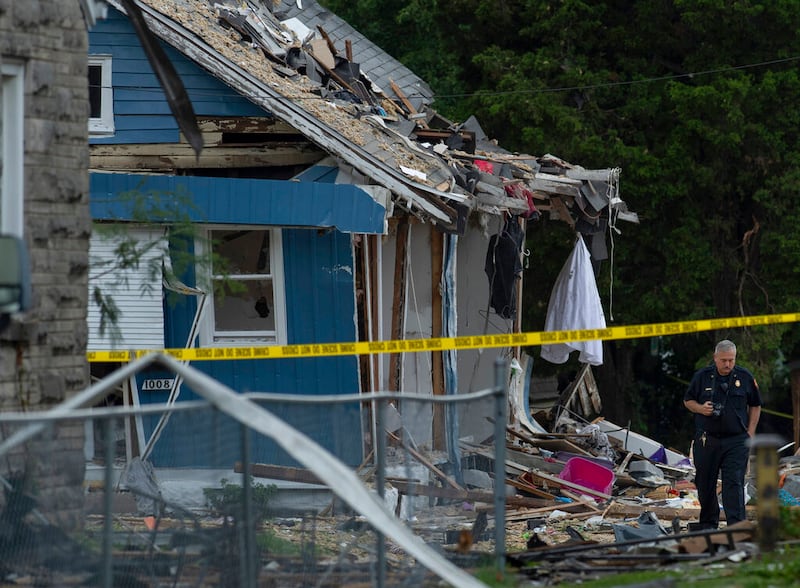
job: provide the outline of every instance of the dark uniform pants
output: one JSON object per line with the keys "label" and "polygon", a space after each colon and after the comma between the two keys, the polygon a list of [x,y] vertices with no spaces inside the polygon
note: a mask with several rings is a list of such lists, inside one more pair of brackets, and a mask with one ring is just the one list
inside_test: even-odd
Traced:
{"label": "dark uniform pants", "polygon": [[724,437],[715,437],[707,433],[703,442],[703,434],[699,433],[694,438],[693,455],[696,474],[695,483],[701,508],[699,522],[701,528],[716,529],[719,525],[720,512],[717,494],[717,481],[721,471],[722,485],[722,504],[728,526],[745,520],[744,483],[749,454],[747,443],[749,436],[745,433]]}

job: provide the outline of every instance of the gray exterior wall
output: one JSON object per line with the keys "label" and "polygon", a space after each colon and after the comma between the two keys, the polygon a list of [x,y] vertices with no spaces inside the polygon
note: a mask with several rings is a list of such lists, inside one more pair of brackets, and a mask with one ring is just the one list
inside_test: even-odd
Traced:
{"label": "gray exterior wall", "polygon": [[[57,404],[89,386],[89,371],[86,359],[88,248],[91,225],[88,204],[88,142],[87,29],[79,0],[0,0],[0,59],[25,65],[24,236],[30,256],[33,301],[31,310],[16,319],[0,336],[0,411],[38,411]],[[79,526],[82,518],[84,465],[83,450],[83,423],[75,422],[52,429],[0,461],[0,475],[8,479],[24,474],[26,492],[36,497],[38,509],[61,528]],[[6,426],[0,435],[6,439],[14,429]]]}

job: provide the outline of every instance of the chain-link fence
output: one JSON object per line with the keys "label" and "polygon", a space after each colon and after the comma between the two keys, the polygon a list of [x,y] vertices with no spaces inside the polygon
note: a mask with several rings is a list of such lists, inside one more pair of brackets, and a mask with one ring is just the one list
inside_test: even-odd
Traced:
{"label": "chain-link fence", "polygon": [[[505,459],[505,441],[506,367],[498,361],[495,387],[481,392],[452,396],[427,396],[404,393],[313,397],[265,394],[237,394],[198,371],[161,356],[122,368],[75,399],[49,412],[0,414],[2,481],[5,489],[0,520],[0,576],[6,581],[42,586],[353,586],[455,585],[480,586],[475,570],[502,565],[504,559]],[[179,402],[97,406],[106,395],[137,370],[152,364],[171,369],[183,380],[185,389]],[[430,429],[457,417],[459,411],[481,410],[496,424],[483,459],[463,458],[458,447],[437,450]]]}

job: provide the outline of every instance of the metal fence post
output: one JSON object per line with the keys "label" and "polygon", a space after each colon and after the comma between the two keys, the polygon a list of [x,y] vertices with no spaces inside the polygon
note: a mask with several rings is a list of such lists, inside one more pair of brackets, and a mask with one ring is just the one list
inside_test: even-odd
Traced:
{"label": "metal fence post", "polygon": [[113,417],[103,417],[102,427],[104,438],[104,448],[105,472],[103,505],[104,509],[103,552],[102,584],[103,588],[113,588],[113,523],[112,512],[114,485],[113,474],[115,455],[114,422]]}
{"label": "metal fence post", "polygon": [[255,586],[256,581],[255,564],[255,546],[254,535],[255,527],[253,503],[253,491],[250,471],[251,467],[250,444],[250,433],[247,425],[241,425],[242,437],[242,461],[243,465],[242,484],[243,491],[242,496],[242,514],[240,522],[240,536],[243,541],[243,559],[241,566],[242,581],[241,586],[246,587]]}
{"label": "metal fence post", "polygon": [[505,493],[506,487],[505,480],[506,436],[507,414],[507,396],[506,383],[507,363],[502,357],[498,357],[495,362],[495,413],[494,417],[495,427],[494,437],[495,441],[495,469],[494,492],[495,524],[495,549],[497,572],[500,578],[504,578],[505,566]]}
{"label": "metal fence post", "polygon": [[750,440],[750,446],[755,450],[756,472],[757,509],[757,534],[759,547],[762,552],[773,552],[777,541],[780,518],[778,476],[778,447],[784,442],[778,435],[757,435]]}
{"label": "metal fence post", "polygon": [[[385,400],[379,397],[375,404],[375,439],[376,483],[378,496],[383,500],[385,491],[386,435],[384,421],[385,423]],[[384,536],[380,531],[376,531],[376,586],[379,588],[384,588],[385,584],[386,565]]]}

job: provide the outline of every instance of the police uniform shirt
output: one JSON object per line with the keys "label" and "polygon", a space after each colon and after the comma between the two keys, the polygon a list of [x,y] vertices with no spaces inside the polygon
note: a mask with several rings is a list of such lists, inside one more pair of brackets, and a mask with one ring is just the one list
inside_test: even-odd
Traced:
{"label": "police uniform shirt", "polygon": [[747,430],[749,406],[763,406],[763,401],[755,378],[747,369],[736,365],[728,376],[721,376],[714,365],[698,370],[684,396],[684,400],[694,400],[700,404],[710,400],[719,408],[719,416],[706,416],[695,413],[695,426],[697,431],[722,436],[729,436],[743,433]]}

